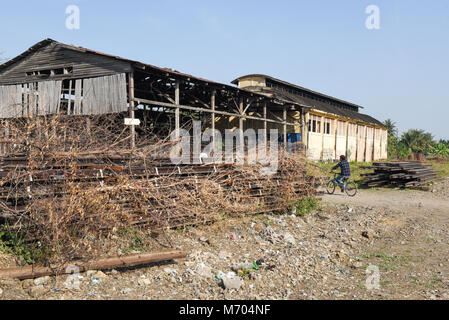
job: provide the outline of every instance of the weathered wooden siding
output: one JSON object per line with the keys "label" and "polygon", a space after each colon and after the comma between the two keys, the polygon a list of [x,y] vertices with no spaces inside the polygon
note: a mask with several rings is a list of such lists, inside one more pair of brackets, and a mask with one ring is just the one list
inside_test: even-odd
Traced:
{"label": "weathered wooden siding", "polygon": [[357,161],[357,125],[352,123],[348,123],[348,127],[347,148],[347,155],[350,161]]}
{"label": "weathered wooden siding", "polygon": [[[130,63],[105,56],[73,50],[66,48],[61,45],[52,43],[40,49],[10,66],[6,69],[0,72],[0,84],[9,84],[26,83],[47,80],[77,79],[82,78],[90,78],[115,74],[120,73],[126,73],[131,71],[131,67]],[[69,67],[74,68],[71,74],[55,75],[48,78],[43,78],[39,76],[27,76],[27,72],[64,68]]]}
{"label": "weathered wooden siding", "polygon": [[387,159],[388,157],[388,131],[386,130],[382,130],[381,145],[381,159]]}
{"label": "weathered wooden siding", "polygon": [[[61,112],[61,102],[62,98],[67,97],[67,93],[62,93],[62,80],[55,81],[51,80],[31,83],[12,85],[0,85],[0,119],[4,119],[16,117],[42,115],[56,114]],[[70,95],[70,101],[73,101],[73,108],[70,106],[63,112],[69,115],[86,115],[120,113],[128,110],[126,84],[126,75],[123,73],[109,76],[93,78],[79,79],[75,81],[75,96]]]}
{"label": "weathered wooden siding", "polygon": [[373,154],[374,146],[374,129],[371,127],[367,127],[366,132],[366,151],[365,162],[372,162],[374,153]]}
{"label": "weathered wooden siding", "polygon": [[374,161],[379,160],[382,158],[381,155],[381,129],[376,128],[374,131]]}
{"label": "weathered wooden siding", "polygon": [[358,126],[357,145],[357,162],[363,162],[365,161],[366,147],[366,126],[360,125]]}
{"label": "weathered wooden siding", "polygon": [[22,116],[22,85],[12,85],[10,86],[0,86],[0,118],[11,118],[19,116]]}
{"label": "weathered wooden siding", "polygon": [[125,73],[111,76],[83,79],[83,94],[84,98],[82,102],[82,114],[86,115],[118,113],[128,110],[127,102],[126,79]]}

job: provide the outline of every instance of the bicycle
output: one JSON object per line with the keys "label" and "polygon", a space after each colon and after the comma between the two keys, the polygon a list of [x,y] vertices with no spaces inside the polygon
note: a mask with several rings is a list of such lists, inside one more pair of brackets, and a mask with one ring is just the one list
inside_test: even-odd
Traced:
{"label": "bicycle", "polygon": [[[358,189],[356,184],[355,183],[344,178],[342,178],[343,180],[343,189],[346,193],[348,196],[353,197],[358,193]],[[337,186],[342,187],[339,183],[338,184],[337,178],[340,174],[333,172],[330,173],[334,173],[334,179],[330,180],[327,184],[327,190],[328,194],[334,194]]]}

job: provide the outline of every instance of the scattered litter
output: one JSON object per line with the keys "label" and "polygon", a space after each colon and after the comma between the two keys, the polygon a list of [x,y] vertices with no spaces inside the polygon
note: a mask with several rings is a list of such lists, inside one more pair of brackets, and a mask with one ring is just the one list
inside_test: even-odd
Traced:
{"label": "scattered litter", "polygon": [[223,285],[225,289],[232,290],[239,290],[243,284],[243,280],[239,277],[233,273],[234,274],[228,274],[223,277],[222,280]]}
{"label": "scattered litter", "polygon": [[177,275],[178,273],[175,269],[167,267],[168,268],[164,268],[163,272],[164,270],[164,272],[173,276]]}

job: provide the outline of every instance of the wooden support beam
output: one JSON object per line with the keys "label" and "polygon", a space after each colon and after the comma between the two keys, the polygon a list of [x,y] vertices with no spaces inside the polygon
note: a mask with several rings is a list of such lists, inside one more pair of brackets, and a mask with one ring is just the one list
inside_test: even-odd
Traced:
{"label": "wooden support beam", "polygon": [[[178,105],[162,102],[144,99],[142,98],[135,98],[136,103],[158,106],[168,108],[174,108],[179,107],[180,109],[194,111],[199,112],[212,113],[212,110],[203,108],[187,106],[183,105]],[[285,123],[282,121],[278,121],[270,119],[265,119],[246,115],[242,115],[223,111],[215,110],[215,115],[216,114],[232,117],[242,118],[260,121],[264,121],[265,120],[270,123],[283,124]],[[298,126],[298,124],[286,122],[287,126]]]}
{"label": "wooden support beam", "polygon": [[269,110],[270,115],[274,118],[277,119],[280,124],[283,124],[284,123],[283,119],[277,116],[273,113],[270,111]]}
{"label": "wooden support beam", "polygon": [[301,136],[301,143],[305,146],[306,146],[305,139],[305,118],[304,111],[301,107],[300,114],[301,131],[300,129]]}
{"label": "wooden support beam", "polygon": [[322,143],[321,148],[321,153],[320,160],[325,160],[324,157],[324,137],[325,129],[324,131],[325,123],[325,119],[322,115],[320,118],[321,125],[320,123],[320,130]]}
{"label": "wooden support beam", "polygon": [[265,147],[268,146],[268,128],[267,115],[267,102],[265,102],[263,107],[263,111],[264,133],[264,143]]}
{"label": "wooden support beam", "polygon": [[337,150],[338,140],[338,120],[336,119],[333,120],[334,128],[333,132],[334,136],[334,150],[335,159],[338,159],[340,155],[337,155],[338,149]]}
{"label": "wooden support beam", "polygon": [[310,117],[310,113],[308,112],[304,114],[305,124],[305,130],[307,137],[305,138],[306,144],[306,153],[309,150],[310,146],[310,136],[309,125]]}
{"label": "wooden support beam", "polygon": [[67,115],[71,115],[71,104],[72,98],[71,100],[72,94],[72,80],[70,80],[69,83],[69,89],[68,106]]}
{"label": "wooden support beam", "polygon": [[251,99],[251,100],[247,105],[244,110],[242,114],[246,114],[246,113],[251,106],[252,104],[255,100],[256,99]]}
{"label": "wooden support beam", "polygon": [[349,162],[351,161],[350,157],[349,156],[349,122],[347,121],[345,121],[345,133],[346,137],[345,142],[345,154]]}
{"label": "wooden support beam", "polygon": [[[134,72],[130,72],[129,75],[129,115],[131,119],[135,119],[135,113],[134,108],[135,106],[134,101],[135,103],[135,98],[134,93],[135,95],[134,84]],[[130,145],[131,149],[134,149],[136,140],[135,137],[135,128],[134,124],[130,126],[130,134],[131,138],[130,141]]]}
{"label": "wooden support beam", "polygon": [[175,113],[175,137],[178,138],[180,137],[180,107],[179,109],[180,101],[180,84],[179,80],[176,81],[175,90],[175,106],[176,104]]}
{"label": "wooden support beam", "polygon": [[187,254],[179,250],[168,250],[166,251],[150,253],[145,253],[128,256],[101,259],[85,263],[79,262],[75,262],[61,266],[50,268],[51,267],[35,266],[29,266],[7,269],[0,270],[0,279],[18,279],[22,280],[63,274],[71,274],[73,269],[67,267],[77,267],[81,273],[90,270],[105,270],[118,268],[133,267],[158,262],[185,258]]}
{"label": "wooden support beam", "polygon": [[355,129],[356,133],[356,162],[358,162],[359,150],[359,126],[358,124],[354,124],[356,125],[356,131]]}
{"label": "wooden support beam", "polygon": [[[240,147],[240,151],[243,156],[244,150],[244,119],[245,118],[241,117],[239,119],[239,129],[240,129],[239,133]],[[243,98],[240,98],[239,105],[239,111],[242,116],[244,115],[244,103]]]}
{"label": "wooden support beam", "polygon": [[211,107],[212,111],[211,116],[211,128],[213,136],[212,137],[213,150],[211,151],[215,151],[216,146],[215,139],[215,123],[216,121],[215,116],[216,118],[215,112],[216,94],[216,90],[213,90],[211,97]]}
{"label": "wooden support beam", "polygon": [[287,140],[288,142],[287,135],[287,124],[286,126],[287,118],[287,108],[288,107],[284,106],[283,111],[283,123],[284,121],[283,128],[283,136],[284,148],[287,148]]}

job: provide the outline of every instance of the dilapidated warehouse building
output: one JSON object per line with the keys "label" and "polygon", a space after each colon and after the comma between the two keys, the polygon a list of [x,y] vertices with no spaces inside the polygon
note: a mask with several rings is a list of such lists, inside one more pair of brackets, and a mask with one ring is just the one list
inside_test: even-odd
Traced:
{"label": "dilapidated warehouse building", "polygon": [[[328,160],[335,159],[342,155],[346,155],[351,161],[366,162],[387,158],[387,149],[388,137],[387,130],[381,122],[368,115],[359,112],[363,107],[274,78],[269,76],[256,74],[243,76],[233,81],[239,88],[262,94],[280,101],[301,106],[305,123],[302,127],[291,127],[288,132],[288,141],[300,141],[305,145],[309,158],[316,160]],[[301,119],[301,114],[292,108],[288,113],[288,121],[300,123]]]}
{"label": "dilapidated warehouse building", "polygon": [[0,66],[0,112],[2,141],[8,142],[8,123],[11,119],[59,114],[76,117],[87,117],[112,114],[128,119],[132,148],[139,136],[139,122],[144,125],[152,121],[164,121],[165,134],[180,131],[194,114],[196,119],[201,119],[204,127],[222,131],[226,129],[258,129],[264,132],[267,140],[269,129],[278,128],[281,135],[280,142],[284,144],[295,143],[303,145],[312,159],[333,160],[341,154],[347,154],[352,160],[363,161],[377,160],[387,157],[386,150],[387,136],[385,127],[378,121],[359,112],[359,106],[263,75],[244,76],[234,81],[238,86],[223,84],[167,69],[47,39],[38,43],[20,55]]}

